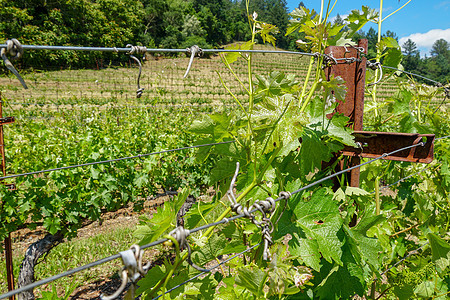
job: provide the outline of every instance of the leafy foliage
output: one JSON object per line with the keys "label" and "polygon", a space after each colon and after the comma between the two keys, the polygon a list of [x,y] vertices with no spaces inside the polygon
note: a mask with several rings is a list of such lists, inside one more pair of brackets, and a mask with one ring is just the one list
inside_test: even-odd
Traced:
{"label": "leafy foliage", "polygon": [[[187,186],[200,186],[191,193],[197,194],[207,186],[214,186],[216,192],[210,202],[197,202],[185,216],[186,227],[191,228],[229,217],[230,211],[224,198],[238,162],[241,166],[234,189],[236,201],[246,206],[268,197],[276,198],[282,191],[293,191],[333,172],[339,158],[331,159],[345,145],[354,146],[352,131],[348,126],[349,117],[332,113],[337,101],[345,98],[346,90],[340,76],[325,81],[322,56],[317,61],[315,80],[311,86],[301,83],[293,76],[277,71],[254,76],[252,68],[252,55],[244,52],[223,55],[222,60],[246,93],[247,99],[242,101],[228,88],[231,97],[236,101],[237,109],[200,116],[190,116],[191,124],[188,130],[175,133],[166,130],[170,125],[185,129],[186,115],[178,114],[176,118],[163,113],[150,120],[148,111],[143,112],[147,118],[135,117],[139,113],[128,112],[128,121],[136,125],[124,127],[110,115],[105,121],[98,121],[103,113],[82,112],[77,122],[68,126],[70,134],[61,129],[63,124],[50,124],[58,129],[44,151],[34,148],[49,131],[49,124],[36,122],[26,126],[35,133],[7,159],[36,156],[45,152],[40,162],[16,159],[11,167],[15,171],[93,161],[113,157],[177,147],[185,144],[230,141],[234,143],[211,146],[190,154],[175,154],[165,158],[150,157],[141,161],[123,161],[82,170],[64,170],[18,180],[19,192],[13,193],[0,186],[2,204],[0,233],[4,235],[18,227],[43,225],[50,234],[62,231],[69,236],[74,235],[85,217],[96,221],[104,210],[114,210],[132,202],[137,210],[144,199],[160,188],[172,190]],[[290,299],[346,299],[359,295],[382,293],[391,298],[444,298],[449,289],[449,246],[447,237],[449,220],[448,190],[450,186],[449,155],[450,144],[445,139],[435,142],[436,161],[426,172],[424,178],[412,177],[375,198],[365,190],[372,191],[380,179],[389,183],[416,170],[408,163],[375,163],[361,170],[362,189],[346,187],[343,175],[338,183],[329,181],[281,201],[271,216],[273,243],[270,247],[270,261],[262,260],[263,245],[261,228],[245,219],[238,219],[219,227],[190,235],[192,262],[204,266],[254,246],[252,250],[230,261],[216,273],[206,275],[168,293],[170,299],[192,298],[219,299]],[[431,99],[443,90],[399,80],[399,91],[383,106],[373,102],[369,106],[388,114],[366,115],[366,126],[382,131],[431,132],[441,135],[449,134],[449,126],[445,112],[432,110]],[[164,11],[168,26],[159,29],[168,34],[157,43],[171,46],[181,39],[216,35],[217,40],[226,39],[226,34],[218,29],[217,16],[226,13],[218,8],[226,1],[155,1],[144,5],[148,14],[148,33],[153,27],[159,9]],[[299,43],[307,49],[321,53],[328,45],[344,45],[368,22],[377,19],[376,12],[366,7],[351,13],[344,24],[327,22],[328,15],[311,11],[301,5],[293,12],[288,34],[303,37]],[[163,263],[153,267],[139,283],[138,294],[147,300],[161,294],[199,273],[187,263],[188,250],[177,248],[175,254],[170,254],[170,243],[162,244]],[[173,201],[165,203],[152,218],[142,217],[135,234],[142,244],[155,241],[175,227],[175,216],[189,193],[185,188]],[[262,21],[246,0],[246,15],[250,16],[251,35],[247,43],[231,46],[235,49],[252,50],[258,38],[273,44],[279,40],[278,30],[283,28]],[[377,59],[390,66],[400,66],[401,52],[394,34],[390,33],[376,43]],[[387,284],[373,280],[401,257],[417,255],[385,272]],[[248,78],[239,78],[233,70],[238,59],[247,64]],[[25,11],[15,9],[16,14],[24,20],[29,19]],[[306,78],[312,77],[313,58]],[[116,139],[118,128],[124,139]],[[416,253],[420,244],[423,253]],[[16,135],[26,135],[19,129]]]}

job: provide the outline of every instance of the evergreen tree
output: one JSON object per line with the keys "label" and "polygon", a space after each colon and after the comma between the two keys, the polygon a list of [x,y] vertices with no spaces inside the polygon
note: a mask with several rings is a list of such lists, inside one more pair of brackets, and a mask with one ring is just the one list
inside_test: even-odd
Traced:
{"label": "evergreen tree", "polygon": [[415,71],[417,68],[419,64],[420,60],[420,53],[415,43],[410,39],[409,39],[402,45],[404,57],[403,60],[403,65],[407,71]]}
{"label": "evergreen tree", "polygon": [[430,52],[432,56],[436,56],[443,55],[444,57],[448,57],[449,50],[450,46],[449,42],[443,39],[438,39],[440,40],[436,40],[432,47]]}
{"label": "evergreen tree", "polygon": [[339,16],[339,12],[336,17],[337,18],[335,18],[333,23],[337,25],[344,25],[344,21],[340,15]]}
{"label": "evergreen tree", "polygon": [[371,27],[367,32],[366,35],[366,37],[368,41],[368,57],[371,58],[375,57],[376,55],[377,34],[376,30]]}
{"label": "evergreen tree", "polygon": [[396,33],[392,31],[388,30],[383,36],[384,37],[392,37],[394,39],[398,42],[398,37]]}

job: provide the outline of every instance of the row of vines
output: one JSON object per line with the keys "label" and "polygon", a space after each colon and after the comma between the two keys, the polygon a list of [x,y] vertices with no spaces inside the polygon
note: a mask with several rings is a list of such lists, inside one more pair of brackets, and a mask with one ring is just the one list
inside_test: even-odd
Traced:
{"label": "row of vines", "polygon": [[[234,102],[234,106],[215,108],[211,106],[168,107],[118,106],[78,106],[36,110],[15,104],[7,106],[11,114],[23,121],[5,129],[5,135],[14,141],[7,151],[8,173],[18,173],[123,157],[192,145],[226,142],[230,143],[112,163],[65,170],[14,179],[18,189],[12,192],[1,186],[0,238],[20,228],[42,226],[51,234],[74,237],[85,219],[100,220],[103,212],[116,210],[130,203],[139,211],[147,198],[162,190],[180,191],[174,200],[164,204],[152,218],[143,216],[134,234],[142,245],[158,240],[176,227],[177,213],[188,195],[199,196],[212,186],[215,192],[211,199],[200,201],[184,215],[184,226],[188,229],[222,220],[233,215],[227,195],[238,161],[240,167],[233,190],[237,202],[246,207],[257,201],[299,189],[334,172],[334,166],[324,167],[345,145],[356,146],[347,117],[339,114],[326,118],[345,97],[346,89],[340,76],[326,80],[324,55],[310,58],[304,79],[276,70],[256,75],[252,53],[228,53],[219,57],[239,88],[231,89],[220,71],[216,75]],[[137,293],[143,299],[198,299],[350,299],[354,297],[377,299],[447,299],[450,289],[450,199],[449,138],[435,141],[435,159],[425,171],[379,193],[371,193],[380,187],[421,170],[424,166],[404,162],[378,161],[361,168],[361,188],[350,187],[345,176],[339,177],[338,182],[329,181],[280,201],[270,218],[273,228],[269,259],[263,259],[262,229],[247,219],[240,219],[193,234],[188,238],[193,253],[180,249],[176,241],[159,246],[164,263],[153,265],[145,277],[139,281]],[[391,72],[383,77],[397,83],[397,89],[387,100],[379,101],[376,84],[366,90],[371,100],[365,107],[365,129],[379,131],[433,133],[439,138],[449,134],[448,104],[438,105],[435,99],[449,89],[424,85]],[[347,16],[345,26],[327,22],[334,6],[332,1],[322,1],[320,13],[302,7],[291,13],[292,20],[286,34],[301,32],[307,37],[297,43],[306,50],[323,54],[327,46],[351,44],[351,36],[371,21],[381,23],[382,19],[377,11],[364,6]],[[257,13],[248,11],[252,39],[230,49],[254,50],[256,37],[274,45],[278,28],[259,20]],[[379,38],[375,60],[385,65],[401,69],[401,51],[394,38]],[[167,293],[170,289],[199,273],[188,261],[203,266],[251,247],[255,248],[229,262],[220,270],[209,273]],[[374,83],[379,76],[378,71],[368,70],[368,78]],[[246,74],[235,72],[235,64],[246,67]],[[400,264],[393,265],[406,255],[412,255]]]}

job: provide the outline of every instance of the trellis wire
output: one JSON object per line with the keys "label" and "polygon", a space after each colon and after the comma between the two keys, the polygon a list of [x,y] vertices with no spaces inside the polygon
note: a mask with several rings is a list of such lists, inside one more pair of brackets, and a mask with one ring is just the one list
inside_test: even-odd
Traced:
{"label": "trellis wire", "polygon": [[383,275],[390,271],[393,268],[397,266],[407,259],[411,256],[418,253],[416,252],[421,249],[430,243],[428,241],[416,249],[412,251],[409,252],[409,253],[396,263],[381,273],[381,275]]}
{"label": "trellis wire", "polygon": [[[127,47],[123,48],[117,47],[94,47],[72,46],[60,46],[38,45],[22,45],[22,48],[28,50],[54,50],[87,51],[114,52],[128,52],[132,51],[133,47]],[[310,56],[317,56],[317,53],[300,52],[294,51],[272,50],[261,50],[253,49],[255,50],[232,49],[202,49],[202,52],[207,53],[250,53],[263,53],[270,54],[268,53],[279,54],[292,54]],[[187,53],[191,50],[187,49],[179,49],[157,48],[146,48],[143,52],[156,53],[160,52],[175,53]],[[8,46],[5,44],[0,44],[0,49]]]}
{"label": "trellis wire", "polygon": [[[18,289],[11,291],[0,296],[0,299],[8,298],[12,296],[35,288],[42,285],[73,274],[93,267],[116,259],[121,256],[117,254],[94,262],[87,265],[76,268],[42,280],[33,283]],[[366,165],[394,154],[405,150],[424,145],[422,141],[420,143],[395,150],[372,159],[364,163],[348,168],[325,177],[303,187],[292,192],[291,195],[297,194],[318,184],[359,167]],[[201,226],[190,230],[190,233],[194,233],[212,227],[245,217],[244,213],[232,217],[223,219],[219,221]],[[161,244],[169,239],[165,238],[143,246],[140,249],[144,249]],[[278,202],[285,197],[280,197],[274,200]],[[254,209],[249,212],[252,213],[258,210]]]}
{"label": "trellis wire", "polygon": [[[186,147],[121,158],[103,161],[63,167],[20,174],[0,177],[0,180],[54,171],[74,168],[98,164],[107,163],[129,159],[141,158],[146,156],[207,146],[211,146],[220,144],[231,143],[235,141],[228,141],[226,142],[208,144]],[[58,279],[104,263],[119,258],[120,254],[117,254],[81,267],[73,269],[46,279],[41,280],[29,285],[2,295],[0,295],[0,299],[6,298]],[[23,49],[46,50],[65,50],[88,51],[125,52],[129,52],[133,48],[127,48],[85,47],[55,46],[22,45]],[[290,193],[294,194],[298,193],[332,178],[349,171],[355,169],[391,155],[418,146],[423,146],[423,143],[422,143],[398,149],[389,153],[386,153],[378,157],[361,164],[338,172],[325,177]],[[208,53],[228,52],[247,53],[264,53],[295,54],[309,56],[317,56],[317,53],[308,53],[289,51],[265,50],[214,49],[204,49],[203,52]],[[233,217],[199,227],[195,229],[191,230],[192,233],[237,219],[244,217],[244,215],[238,215]],[[146,49],[146,52],[175,52],[186,53],[188,49]],[[441,83],[420,75],[390,67],[384,66],[382,67],[396,70],[410,75],[419,77],[439,85]],[[143,249],[158,245],[168,240],[163,239],[144,246]],[[411,253],[395,265],[388,269],[383,274],[391,269],[400,263],[412,254]],[[196,278],[203,274],[199,274],[198,276],[178,286],[180,286]],[[259,245],[258,244],[243,252],[244,253]],[[5,48],[7,45],[0,45],[0,48]],[[407,178],[404,178],[399,181],[391,185],[393,185]],[[274,201],[281,201],[280,197]],[[439,140],[450,136],[435,139]],[[427,243],[416,250],[416,251],[427,244]],[[406,177],[408,178],[416,174]],[[222,264],[218,264],[215,268]],[[241,253],[232,258],[242,254]]]}
{"label": "trellis wire", "polygon": [[216,265],[207,269],[204,271],[190,278],[174,287],[173,287],[162,294],[152,299],[153,300],[157,299],[170,292],[184,285],[201,276],[211,271],[241,255],[255,248],[260,245],[262,244],[260,243],[257,244],[241,252],[230,257]]}
{"label": "trellis wire", "polygon": [[382,65],[382,69],[383,68],[389,69],[401,72],[412,76],[421,78],[425,80],[427,80],[437,85],[441,85],[441,83],[432,79],[426,77],[415,73],[410,72],[393,67]]}
{"label": "trellis wire", "polygon": [[[431,168],[428,166],[414,173],[402,178],[401,179],[394,182],[390,184],[380,187],[380,191],[382,189],[386,189],[393,186],[397,185],[399,183],[404,181],[405,180],[415,176]],[[376,192],[374,191],[370,193],[373,194]]]}
{"label": "trellis wire", "polygon": [[210,146],[225,144],[233,143],[236,141],[226,141],[224,142],[214,143],[198,145],[190,146],[179,148],[154,152],[145,154],[141,154],[133,156],[119,158],[102,161],[93,162],[82,164],[67,166],[51,169],[37,171],[25,173],[11,175],[0,177],[0,180],[4,180],[4,179],[20,177],[38,174],[41,173],[46,173],[54,171],[69,169],[88,166],[108,163],[120,161],[125,160],[147,157],[148,156],[166,153],[178,151],[203,147]]}

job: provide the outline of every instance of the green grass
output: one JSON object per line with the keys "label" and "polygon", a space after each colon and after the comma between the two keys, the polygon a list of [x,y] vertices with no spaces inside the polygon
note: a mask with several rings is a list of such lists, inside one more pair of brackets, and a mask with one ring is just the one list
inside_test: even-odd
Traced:
{"label": "green grass", "polygon": [[[96,233],[98,229],[95,228],[91,229],[94,233],[92,236],[73,239],[60,244],[50,251],[44,262],[38,264],[35,269],[35,276],[37,280],[49,277],[115,254],[123,250],[128,246],[136,243],[136,239],[132,235],[135,226],[123,222],[119,227],[116,227],[107,232]],[[63,292],[64,289],[74,284],[78,287],[83,285],[87,282],[92,282],[102,278],[113,276],[122,266],[122,260],[118,259],[78,273],[74,275],[60,279],[45,287],[36,289],[37,292],[44,290],[50,291],[53,284],[59,292]],[[0,260],[0,293],[7,292],[5,268],[5,260]],[[16,252],[13,257],[14,271],[15,277],[17,279],[22,258],[22,254]]]}

